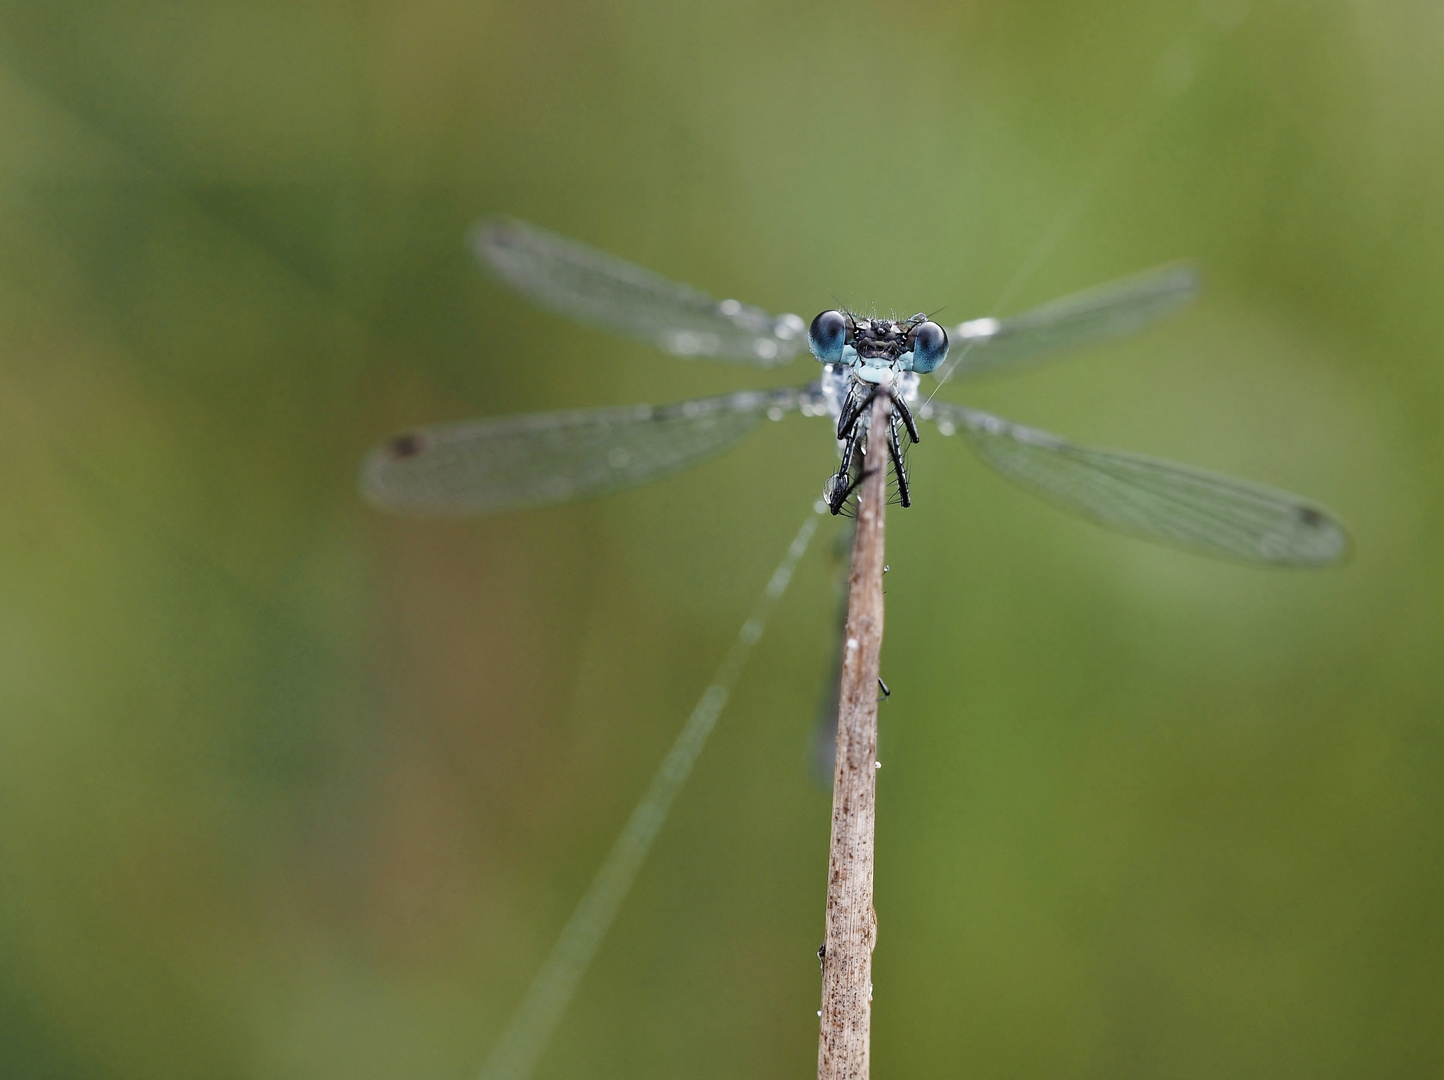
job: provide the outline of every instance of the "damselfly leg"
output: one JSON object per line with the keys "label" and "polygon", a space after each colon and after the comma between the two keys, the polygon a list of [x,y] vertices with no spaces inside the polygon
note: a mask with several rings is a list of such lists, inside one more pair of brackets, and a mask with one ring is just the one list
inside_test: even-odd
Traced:
{"label": "damselfly leg", "polygon": [[[899,424],[904,426],[912,443],[920,442],[920,438],[916,424],[902,394],[893,386],[883,387],[855,381],[850,388],[839,415],[837,437],[843,444],[838,470],[826,483],[824,493],[831,511],[835,515],[840,514],[847,500],[862,480],[865,470],[866,451],[864,445],[868,435],[870,406],[879,391],[887,394],[891,404],[886,435],[887,452],[893,466],[900,503],[904,507],[911,506],[910,491]],[[859,458],[859,450],[863,461],[855,471],[854,462]]]}
{"label": "damselfly leg", "polygon": [[844,442],[838,469],[823,488],[831,513],[837,516],[861,478],[866,465],[860,465],[856,477],[852,475],[853,463],[867,432],[867,426],[862,422],[878,390],[876,386],[862,393],[863,384],[854,383],[840,413],[837,438]]}
{"label": "damselfly leg", "polygon": [[[899,413],[895,407],[889,414],[888,423],[888,450],[893,466],[896,478],[899,500],[902,507],[906,508],[910,506],[910,493],[903,451],[899,434]],[[894,404],[897,405],[899,399],[897,395],[893,395]]]}

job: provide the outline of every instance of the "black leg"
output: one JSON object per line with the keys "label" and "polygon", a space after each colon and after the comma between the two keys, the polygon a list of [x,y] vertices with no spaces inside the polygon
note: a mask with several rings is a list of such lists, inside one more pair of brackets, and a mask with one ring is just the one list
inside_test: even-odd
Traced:
{"label": "black leg", "polygon": [[[837,500],[837,508],[832,511],[834,515],[838,513],[848,497],[857,489],[868,474],[864,461],[864,466],[845,488]],[[834,480],[839,479],[834,476]]]}
{"label": "black leg", "polygon": [[840,466],[825,489],[831,513],[836,516],[856,485],[857,481],[849,482],[852,463],[865,432],[860,424],[854,423],[843,450]]}
{"label": "black leg", "polygon": [[901,417],[908,431],[911,441],[915,444],[920,443],[920,434],[910,410],[900,394],[893,392],[892,397],[895,410]]}
{"label": "black leg", "polygon": [[837,428],[837,436],[839,440],[849,438],[854,427],[872,401],[878,389],[875,385],[865,394],[860,393],[860,384],[855,382],[849,388],[848,396],[841,407]]}
{"label": "black leg", "polygon": [[910,507],[910,492],[898,430],[898,413],[895,411],[889,414],[888,451],[893,463],[898,485],[898,489],[901,506],[905,508]]}

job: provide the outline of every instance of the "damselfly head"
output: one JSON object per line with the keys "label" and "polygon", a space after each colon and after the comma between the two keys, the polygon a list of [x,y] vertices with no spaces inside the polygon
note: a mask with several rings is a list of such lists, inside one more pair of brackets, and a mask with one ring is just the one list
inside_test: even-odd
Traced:
{"label": "damselfly head", "polygon": [[813,321],[809,333],[809,345],[816,358],[825,363],[842,363],[859,370],[868,369],[862,377],[871,382],[878,382],[877,373],[882,370],[929,372],[934,371],[947,355],[948,339],[946,332],[923,312],[904,320],[861,319],[838,309],[821,312]]}

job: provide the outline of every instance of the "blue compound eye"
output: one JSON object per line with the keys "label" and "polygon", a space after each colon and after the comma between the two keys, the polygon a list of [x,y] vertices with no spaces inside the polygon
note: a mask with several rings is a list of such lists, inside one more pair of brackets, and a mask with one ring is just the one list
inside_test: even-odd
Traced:
{"label": "blue compound eye", "polygon": [[809,346],[815,357],[822,363],[836,363],[841,361],[848,330],[848,319],[838,310],[828,310],[821,313],[812,321],[809,331]]}
{"label": "blue compound eye", "polygon": [[934,322],[928,321],[915,328],[912,337],[912,348],[913,354],[912,371],[926,373],[933,371],[947,356],[949,345],[947,334],[943,328]]}

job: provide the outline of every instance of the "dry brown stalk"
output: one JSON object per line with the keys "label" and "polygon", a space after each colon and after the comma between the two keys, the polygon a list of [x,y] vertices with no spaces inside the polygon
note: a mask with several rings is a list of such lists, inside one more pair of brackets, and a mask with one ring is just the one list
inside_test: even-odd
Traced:
{"label": "dry brown stalk", "polygon": [[823,962],[821,1025],[818,1064],[818,1080],[866,1080],[869,1074],[871,958],[876,939],[876,916],[873,901],[878,682],[884,615],[882,583],[884,562],[884,522],[887,491],[887,453],[884,442],[891,403],[886,393],[878,393],[872,407],[852,559],[840,699]]}

